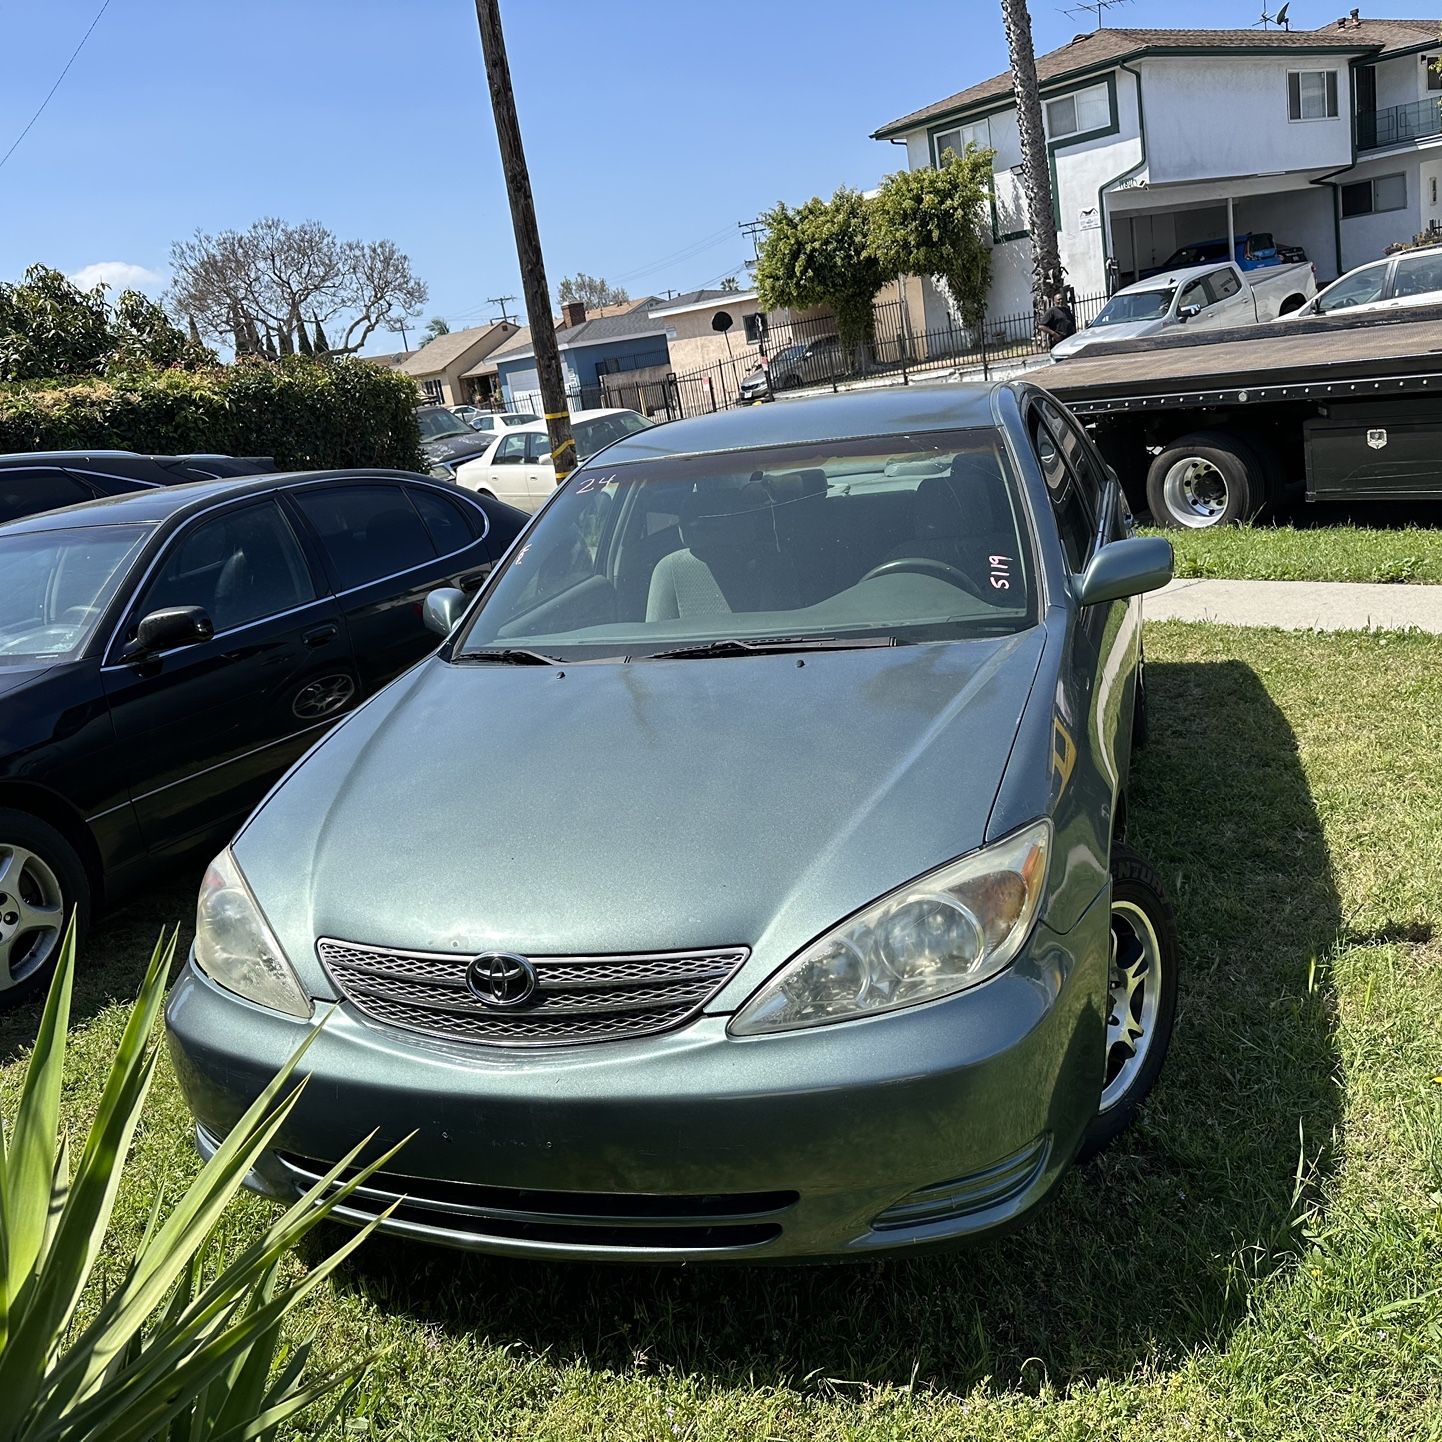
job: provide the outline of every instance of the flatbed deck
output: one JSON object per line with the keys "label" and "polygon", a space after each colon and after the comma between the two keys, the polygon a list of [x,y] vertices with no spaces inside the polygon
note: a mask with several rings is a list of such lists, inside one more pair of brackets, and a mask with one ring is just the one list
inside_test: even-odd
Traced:
{"label": "flatbed deck", "polygon": [[1286,399],[1366,399],[1442,391],[1442,306],[1425,306],[1401,312],[1375,312],[1362,316],[1273,321],[1262,325],[1191,335],[1180,333],[1129,343],[1100,343],[1084,354],[1030,372],[1027,379],[1048,389],[1080,415]]}

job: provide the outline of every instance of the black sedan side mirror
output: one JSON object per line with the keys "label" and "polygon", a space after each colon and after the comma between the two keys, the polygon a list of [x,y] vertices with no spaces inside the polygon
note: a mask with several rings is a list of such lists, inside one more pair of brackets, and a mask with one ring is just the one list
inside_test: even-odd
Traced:
{"label": "black sedan side mirror", "polygon": [[1171,542],[1159,537],[1131,537],[1104,544],[1094,555],[1077,583],[1077,600],[1079,605],[1088,606],[1126,598],[1163,587],[1172,579],[1174,560]]}
{"label": "black sedan side mirror", "polygon": [[423,609],[423,619],[427,628],[441,637],[448,637],[461,618],[468,604],[468,597],[461,589],[453,587],[444,587],[431,591],[426,597]]}
{"label": "black sedan side mirror", "polygon": [[148,614],[139,622],[135,638],[126,646],[123,654],[128,659],[154,654],[167,649],[194,644],[211,639],[214,633],[212,620],[202,607],[191,606],[159,609]]}

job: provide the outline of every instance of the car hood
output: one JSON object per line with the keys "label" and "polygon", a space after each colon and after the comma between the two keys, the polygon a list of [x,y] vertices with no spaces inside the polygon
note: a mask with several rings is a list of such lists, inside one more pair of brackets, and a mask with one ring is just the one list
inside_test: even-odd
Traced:
{"label": "car hood", "polygon": [[1089,327],[1058,343],[1051,352],[1053,358],[1064,358],[1077,353],[1095,344],[1117,342],[1136,339],[1156,334],[1165,328],[1165,320],[1153,320],[1110,324]]}
{"label": "car hood", "polygon": [[447,664],[436,657],[403,676],[330,734],[280,785],[238,838],[236,855],[285,950],[315,995],[332,994],[313,956],[317,936],[442,952],[499,948],[537,955],[640,952],[745,944],[762,975],[820,932],[888,890],[980,844],[1044,647],[1045,630],[1039,626],[1007,638],[827,653],[546,667]]}
{"label": "car hood", "polygon": [[469,433],[424,440],[422,444],[422,452],[428,462],[447,461],[475,458],[482,454],[494,440],[494,435],[487,435],[473,430]]}

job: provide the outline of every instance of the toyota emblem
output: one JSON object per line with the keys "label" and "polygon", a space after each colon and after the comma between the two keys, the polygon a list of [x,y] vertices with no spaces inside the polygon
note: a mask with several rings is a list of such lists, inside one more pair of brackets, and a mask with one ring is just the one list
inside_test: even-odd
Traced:
{"label": "toyota emblem", "polygon": [[466,977],[468,988],[478,1001],[485,1006],[495,1008],[515,1008],[532,999],[537,987],[537,976],[533,965],[526,957],[510,953],[493,952],[479,955],[470,962]]}

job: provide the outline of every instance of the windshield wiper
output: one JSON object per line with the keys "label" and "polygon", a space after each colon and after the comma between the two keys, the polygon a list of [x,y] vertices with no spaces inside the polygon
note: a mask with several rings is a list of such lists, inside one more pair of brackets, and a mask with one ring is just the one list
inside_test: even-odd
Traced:
{"label": "windshield wiper", "polygon": [[453,659],[458,662],[470,662],[524,665],[555,665],[560,664],[558,660],[537,651],[521,648],[500,648],[461,652],[456,654]]}
{"label": "windshield wiper", "polygon": [[840,650],[894,646],[900,643],[892,636],[869,636],[851,638],[825,637],[784,637],[755,639],[726,638],[659,651],[637,659],[654,659],[667,658],[682,659],[793,652],[811,650]]}

